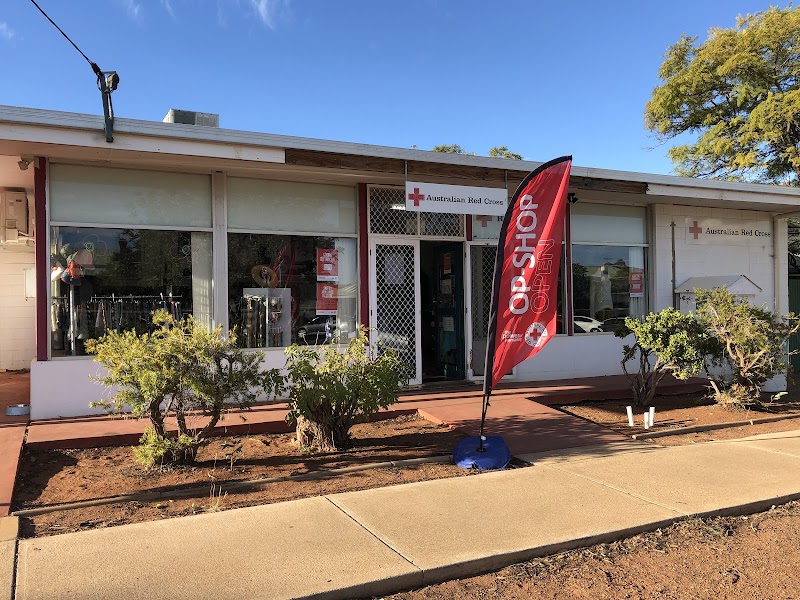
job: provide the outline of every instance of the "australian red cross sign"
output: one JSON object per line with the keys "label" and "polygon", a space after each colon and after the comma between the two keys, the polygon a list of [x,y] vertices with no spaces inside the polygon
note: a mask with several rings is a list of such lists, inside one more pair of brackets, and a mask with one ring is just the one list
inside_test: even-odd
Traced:
{"label": "australian red cross sign", "polygon": [[504,215],[506,211],[508,195],[507,189],[501,188],[495,188],[460,186],[414,182],[406,182],[406,210],[414,211],[459,214],[492,215]]}
{"label": "australian red cross sign", "polygon": [[772,242],[771,222],[767,220],[757,221],[698,217],[686,217],[686,244],[727,245],[764,245]]}

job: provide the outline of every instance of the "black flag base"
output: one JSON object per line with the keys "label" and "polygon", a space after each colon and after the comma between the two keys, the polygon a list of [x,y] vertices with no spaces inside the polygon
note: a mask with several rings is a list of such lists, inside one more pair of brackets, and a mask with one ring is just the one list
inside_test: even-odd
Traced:
{"label": "black flag base", "polygon": [[458,466],[466,469],[495,470],[506,468],[511,459],[511,452],[501,436],[470,436],[460,441],[454,450],[453,455],[454,463]]}

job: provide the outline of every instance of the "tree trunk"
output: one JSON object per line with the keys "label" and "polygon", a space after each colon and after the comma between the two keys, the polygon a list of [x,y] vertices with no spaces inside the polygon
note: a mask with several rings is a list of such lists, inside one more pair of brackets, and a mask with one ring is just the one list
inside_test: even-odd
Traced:
{"label": "tree trunk", "polygon": [[349,427],[341,426],[337,426],[332,423],[321,423],[312,421],[302,416],[298,416],[296,424],[296,438],[301,447],[306,448],[312,448],[322,452],[331,452],[345,449],[350,445]]}

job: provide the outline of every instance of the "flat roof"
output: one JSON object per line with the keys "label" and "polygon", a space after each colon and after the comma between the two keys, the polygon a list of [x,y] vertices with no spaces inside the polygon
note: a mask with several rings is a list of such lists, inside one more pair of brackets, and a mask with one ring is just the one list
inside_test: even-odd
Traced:
{"label": "flat roof", "polygon": [[[116,117],[114,128],[115,135],[123,134],[188,142],[226,144],[266,149],[301,150],[469,167],[498,169],[526,173],[537,167],[541,162],[515,160],[499,158],[441,153],[425,150],[392,147],[210,127],[121,118]],[[756,194],[765,200],[765,204],[781,210],[796,206],[800,211],[800,188],[769,184],[745,183],[584,167],[572,165],[572,175],[576,177],[647,184],[647,194],[667,197],[702,198],[723,201],[752,203]],[[20,138],[4,137],[15,127],[88,132],[103,132],[103,116],[0,105],[0,140],[20,141]],[[115,144],[108,144],[98,136],[94,147],[112,150]],[[11,126],[7,131],[2,125]]]}

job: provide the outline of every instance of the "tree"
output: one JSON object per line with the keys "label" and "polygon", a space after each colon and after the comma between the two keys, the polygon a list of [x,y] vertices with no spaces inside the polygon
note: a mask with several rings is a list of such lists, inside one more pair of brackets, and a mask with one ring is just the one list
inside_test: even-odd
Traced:
{"label": "tree", "polygon": [[738,406],[756,405],[760,403],[761,388],[766,381],[788,370],[786,343],[789,337],[800,329],[800,321],[791,313],[784,318],[762,307],[757,307],[737,298],[724,288],[717,288],[709,291],[697,290],[698,317],[707,334],[719,340],[726,359],[732,371],[732,380],[728,383],[711,380],[717,403]]}
{"label": "tree", "polygon": [[386,408],[396,402],[400,385],[407,382],[405,363],[391,349],[380,352],[375,348],[370,347],[365,328],[361,326],[356,337],[350,339],[344,352],[332,344],[321,349],[308,346],[292,345],[286,349],[287,359],[285,367],[289,393],[289,413],[287,421],[296,423],[296,438],[301,447],[325,452],[346,449],[351,443],[350,430],[354,424],[366,421],[381,408]]}
{"label": "tree", "polygon": [[[661,379],[669,372],[678,379],[684,380],[706,368],[706,355],[714,352],[715,346],[694,315],[682,313],[671,307],[656,313],[650,313],[642,320],[628,316],[614,334],[618,337],[624,338],[632,334],[634,338],[633,345],[623,345],[623,357],[621,363],[623,370],[630,380],[636,405],[643,405],[651,403]],[[638,370],[631,372],[627,369],[627,362],[638,358]]]}
{"label": "tree", "polygon": [[497,146],[490,149],[489,154],[490,158],[491,157],[510,159],[517,160],[522,160],[522,155],[512,152],[505,146]]}
{"label": "tree", "polygon": [[[136,452],[138,459],[148,466],[159,462],[194,461],[198,449],[207,442],[215,426],[223,417],[228,403],[247,409],[261,391],[279,388],[280,377],[276,369],[262,374],[258,368],[264,353],[245,351],[237,347],[235,333],[223,336],[220,328],[210,330],[190,317],[178,322],[164,310],[154,312],[153,321],[157,328],[154,332],[138,335],[135,331],[111,332],[98,340],[87,340],[87,351],[96,354],[95,360],[107,368],[108,374],[98,379],[105,386],[118,389],[112,399],[92,404],[120,412],[127,406],[137,418],[149,418],[151,427],[146,431]],[[169,416],[175,419],[177,431],[167,431],[166,420]]]}
{"label": "tree", "polygon": [[470,155],[475,156],[475,153],[468,152],[459,145],[457,144],[443,144],[441,145],[437,145],[433,147],[433,152],[466,155]]}
{"label": "tree", "polygon": [[674,146],[668,152],[679,174],[696,177],[770,182],[797,185],[800,174],[800,117],[800,8],[772,8],[762,12],[737,18],[736,27],[729,29],[713,28],[705,42],[697,44],[697,38],[684,36],[667,50],[658,74],[663,83],[655,88],[645,110],[645,125],[662,141],[671,140],[685,133],[695,134],[695,142]]}
{"label": "tree", "polygon": [[[469,152],[457,144],[443,144],[432,147],[434,152],[454,154],[476,156],[475,153]],[[489,150],[489,156],[497,158],[502,158],[518,160],[522,160],[522,155],[512,152],[505,146],[495,146]]]}

